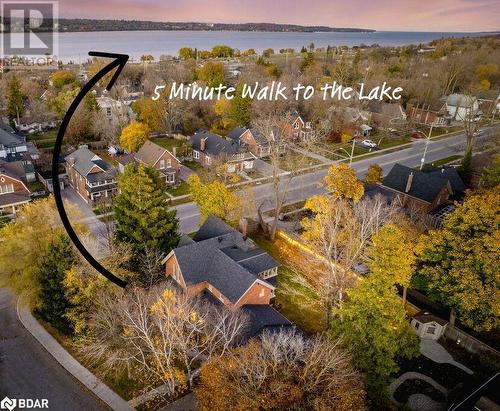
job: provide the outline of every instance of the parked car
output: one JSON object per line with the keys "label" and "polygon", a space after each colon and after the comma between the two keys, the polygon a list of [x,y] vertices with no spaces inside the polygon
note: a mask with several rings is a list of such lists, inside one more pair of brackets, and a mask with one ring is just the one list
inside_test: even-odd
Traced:
{"label": "parked car", "polygon": [[366,147],[373,148],[377,147],[377,144],[371,140],[370,139],[366,139],[362,141],[362,145]]}
{"label": "parked car", "polygon": [[411,137],[415,139],[422,139],[423,137],[421,133],[417,131],[416,131],[412,133]]}

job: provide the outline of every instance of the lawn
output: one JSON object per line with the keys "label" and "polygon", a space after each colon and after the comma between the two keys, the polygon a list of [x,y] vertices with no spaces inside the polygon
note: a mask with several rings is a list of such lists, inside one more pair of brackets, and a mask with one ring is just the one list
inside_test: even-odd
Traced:
{"label": "lawn", "polygon": [[183,165],[189,168],[194,171],[197,171],[203,169],[203,167],[199,162],[192,160],[186,160],[182,162]]}
{"label": "lawn", "polygon": [[113,166],[117,166],[118,163],[115,157],[113,157],[109,154],[107,150],[96,150],[95,153],[103,160],[108,164]]}
{"label": "lawn", "polygon": [[172,153],[174,152],[174,147],[178,148],[177,149],[176,155],[181,156],[186,155],[187,143],[188,142],[172,138],[164,137],[156,138],[152,139],[153,142],[166,149]]}
{"label": "lawn", "polygon": [[175,197],[188,194],[190,193],[189,189],[189,185],[184,181],[183,181],[176,187],[167,189],[167,193]]}
{"label": "lawn", "polygon": [[282,264],[278,270],[278,281],[276,291],[276,305],[279,311],[286,317],[304,331],[308,333],[314,333],[319,332],[325,329],[324,316],[317,296],[312,290],[300,283],[301,274],[295,271],[291,267],[287,266],[285,261],[279,250],[280,243],[284,241],[277,239],[274,243],[261,234],[251,238],[265,251]]}

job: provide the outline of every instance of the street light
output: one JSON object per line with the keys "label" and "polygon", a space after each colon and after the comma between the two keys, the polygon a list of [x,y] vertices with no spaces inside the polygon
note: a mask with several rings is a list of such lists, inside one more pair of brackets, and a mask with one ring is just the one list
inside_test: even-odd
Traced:
{"label": "street light", "polygon": [[428,148],[429,143],[431,136],[433,127],[433,123],[432,122],[428,135],[424,134],[426,133],[421,132],[425,137],[426,135],[426,142],[423,155],[421,159],[420,171],[421,170],[422,170],[425,163],[425,159]]}

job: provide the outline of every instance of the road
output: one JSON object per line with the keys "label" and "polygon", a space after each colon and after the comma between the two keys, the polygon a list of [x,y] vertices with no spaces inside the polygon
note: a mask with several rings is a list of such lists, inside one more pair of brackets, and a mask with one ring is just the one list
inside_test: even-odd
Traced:
{"label": "road", "polygon": [[107,406],[82,386],[42,347],[20,323],[17,316],[15,297],[4,288],[0,288],[0,400],[6,396],[10,398],[48,399],[49,410],[63,411],[68,410],[108,410]]}
{"label": "road", "polygon": [[[425,140],[413,141],[412,147],[393,152],[353,162],[352,167],[357,171],[359,178],[364,177],[370,164],[376,163],[381,166],[386,175],[395,163],[399,163],[411,167],[415,167],[420,165],[425,146]],[[313,195],[325,192],[319,185],[326,174],[327,170],[320,170],[315,172],[301,175],[294,178],[290,185],[287,196],[287,203],[297,202],[308,198]],[[465,135],[461,133],[450,137],[429,141],[426,157],[426,163],[428,163],[451,156],[463,153],[463,149],[465,142]],[[176,207],[182,233],[190,233],[196,231],[200,224],[200,217],[197,207],[194,203],[184,203]],[[273,191],[270,183],[253,187],[255,203],[260,204],[267,199],[271,198]],[[498,124],[493,127],[487,128],[485,133],[478,137],[477,141],[491,136],[491,133],[500,131],[500,125]],[[286,185],[286,176],[281,183]]]}

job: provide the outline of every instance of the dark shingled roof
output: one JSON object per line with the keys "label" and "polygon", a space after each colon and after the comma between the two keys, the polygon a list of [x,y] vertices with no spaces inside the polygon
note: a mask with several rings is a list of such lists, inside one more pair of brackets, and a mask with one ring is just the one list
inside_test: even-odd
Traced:
{"label": "dark shingled roof", "polygon": [[[193,149],[197,151],[202,151],[210,155],[216,156],[220,155],[225,154],[230,156],[235,154],[248,152],[245,148],[232,140],[227,140],[218,135],[209,132],[204,130],[200,130],[191,137],[191,142]],[[202,139],[205,139],[205,149],[201,150],[201,143],[200,143]]]}
{"label": "dark shingled roof", "polygon": [[0,206],[7,206],[11,204],[15,204],[30,201],[31,198],[29,193],[27,192],[15,192],[13,193],[9,193],[0,195]]}
{"label": "dark shingled roof", "polygon": [[[414,170],[413,169],[399,164],[395,164],[387,176],[383,179],[383,186],[387,187],[396,191],[407,194],[413,197],[427,202],[432,203],[443,187],[449,183],[449,179],[440,175],[436,175]],[[413,173],[413,178],[411,187],[408,193],[405,193],[408,180],[411,173]]]}
{"label": "dark shingled roof", "polygon": [[248,315],[249,321],[249,326],[246,332],[246,337],[249,338],[257,336],[266,330],[273,332],[273,330],[277,332],[284,328],[293,327],[292,323],[279,312],[270,305],[246,305],[241,308]]}
{"label": "dark shingled roof", "polygon": [[186,283],[191,285],[206,281],[215,287],[234,304],[258,278],[265,283],[259,276],[260,272],[280,266],[274,259],[253,243],[251,239],[243,237],[241,233],[228,225],[217,217],[209,216],[192,240],[183,236],[178,246],[174,252]]}
{"label": "dark shingled roof", "polygon": [[226,137],[234,141],[239,144],[241,135],[247,130],[247,128],[237,127],[236,126]]}
{"label": "dark shingled roof", "polygon": [[450,182],[453,193],[455,199],[459,199],[462,198],[466,188],[464,183],[458,173],[456,169],[452,167],[442,167],[444,168],[430,170],[424,172],[429,175],[441,177],[446,179]]}
{"label": "dark shingled roof", "polygon": [[23,137],[16,134],[14,130],[8,125],[0,122],[0,145],[9,146],[13,146],[20,145],[25,143]]}

